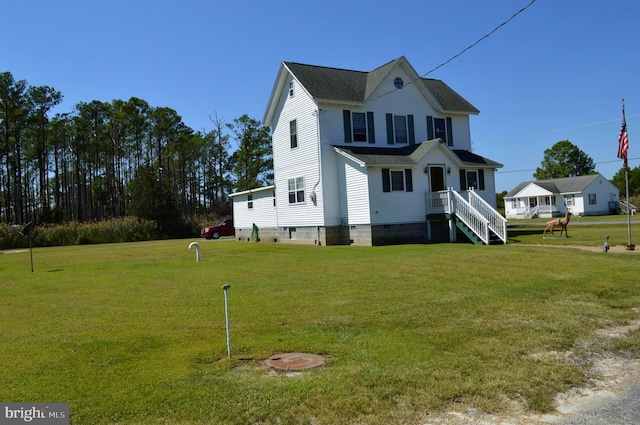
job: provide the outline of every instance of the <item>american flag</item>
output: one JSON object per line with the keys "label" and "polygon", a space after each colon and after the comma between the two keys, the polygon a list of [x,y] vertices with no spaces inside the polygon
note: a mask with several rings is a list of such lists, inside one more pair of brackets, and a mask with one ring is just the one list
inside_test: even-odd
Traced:
{"label": "american flag", "polygon": [[624,104],[622,106],[622,124],[619,137],[618,155],[617,153],[618,158],[623,159],[623,168],[627,168],[628,164],[628,137],[626,121],[625,117]]}

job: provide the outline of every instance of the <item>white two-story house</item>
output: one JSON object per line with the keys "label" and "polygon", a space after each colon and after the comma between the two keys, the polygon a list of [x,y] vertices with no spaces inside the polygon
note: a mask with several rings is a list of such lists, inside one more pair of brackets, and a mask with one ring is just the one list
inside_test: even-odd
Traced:
{"label": "white two-story house", "polygon": [[369,72],[357,71],[283,62],[280,66],[263,121],[272,129],[274,185],[232,194],[237,240],[256,239],[256,230],[261,241],[294,242],[328,245],[346,244],[367,245],[453,241],[465,234],[477,242],[488,244],[491,238],[506,242],[506,221],[495,210],[495,170],[503,165],[472,152],[469,116],[480,112],[442,81],[420,77],[405,57],[401,57]]}

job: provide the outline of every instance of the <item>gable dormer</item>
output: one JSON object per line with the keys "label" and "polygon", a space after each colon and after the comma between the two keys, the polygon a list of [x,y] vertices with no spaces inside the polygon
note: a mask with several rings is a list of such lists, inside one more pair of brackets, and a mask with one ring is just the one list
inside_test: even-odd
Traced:
{"label": "gable dormer", "polygon": [[[322,110],[326,117],[334,122],[335,128],[342,128],[341,139],[324,140],[319,143],[364,143],[388,147],[409,145],[427,140],[440,139],[451,148],[471,150],[469,116],[480,113],[476,108],[441,80],[422,78],[403,56],[367,72],[302,64],[294,62],[282,62],[269,101],[264,118],[264,125],[272,126],[284,98],[296,90],[302,91],[312,100],[311,106]],[[334,114],[325,114],[329,110],[335,110]]]}

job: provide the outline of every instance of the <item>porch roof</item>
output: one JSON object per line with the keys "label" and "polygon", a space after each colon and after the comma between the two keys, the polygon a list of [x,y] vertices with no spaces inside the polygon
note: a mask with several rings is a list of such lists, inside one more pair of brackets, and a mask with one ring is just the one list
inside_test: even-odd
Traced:
{"label": "porch roof", "polygon": [[[526,181],[521,183],[505,195],[505,198],[510,198],[519,197],[521,193],[531,185],[536,185],[539,189],[540,196],[547,194],[547,192],[558,195],[576,193],[580,193],[595,180],[602,176],[599,174],[593,174],[591,175],[553,179],[534,181]],[[537,195],[526,193],[528,194],[523,196],[535,196]]]}
{"label": "porch roof", "polygon": [[405,146],[399,148],[385,147],[357,146],[334,145],[334,147],[339,153],[347,155],[357,160],[366,166],[411,166],[415,165],[423,159],[432,149],[443,148],[455,163],[462,167],[487,168],[501,168],[503,165],[499,163],[475,154],[471,152],[462,150],[452,150],[442,143],[440,139],[436,139],[417,144]]}

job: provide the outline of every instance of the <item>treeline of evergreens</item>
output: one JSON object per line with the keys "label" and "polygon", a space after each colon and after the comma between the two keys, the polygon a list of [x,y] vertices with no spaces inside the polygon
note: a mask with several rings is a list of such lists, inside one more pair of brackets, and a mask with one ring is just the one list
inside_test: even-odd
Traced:
{"label": "treeline of evergreens", "polygon": [[151,106],[143,99],[80,102],[69,112],[52,114],[52,110],[62,102],[63,94],[49,86],[31,86],[24,80],[16,80],[10,72],[1,72],[0,77],[0,222],[10,225],[34,222],[41,226],[51,223],[87,223],[129,217],[154,224],[159,234],[170,236],[190,232],[192,216],[218,217],[231,214],[230,193],[273,183],[270,131],[256,120],[244,115],[227,124],[214,115],[211,119],[213,129],[207,132],[195,131],[184,124],[179,114],[171,108]]}

